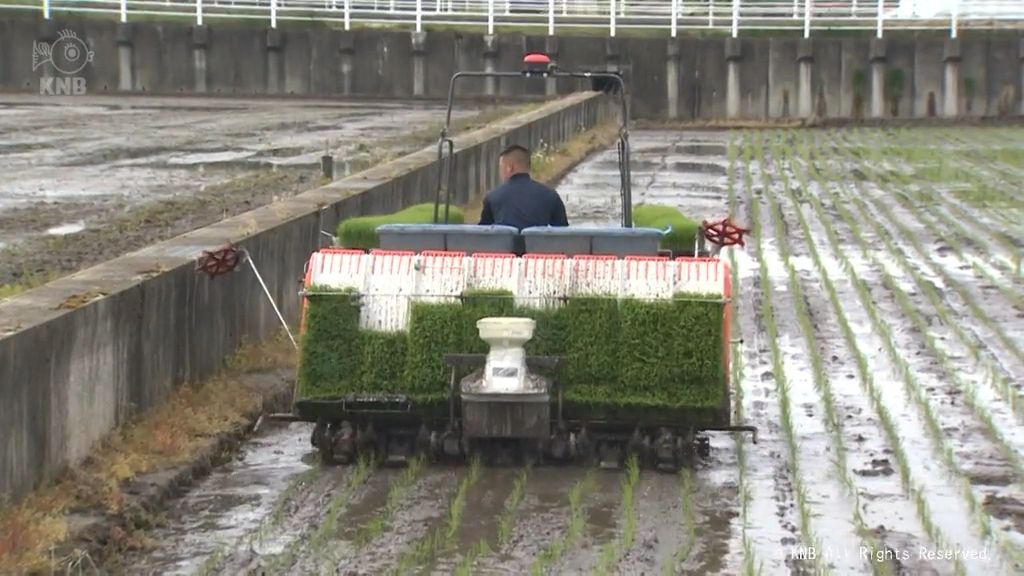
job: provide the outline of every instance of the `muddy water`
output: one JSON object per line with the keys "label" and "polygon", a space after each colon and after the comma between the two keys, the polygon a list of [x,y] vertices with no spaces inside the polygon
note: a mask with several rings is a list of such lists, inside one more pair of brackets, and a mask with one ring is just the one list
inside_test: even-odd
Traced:
{"label": "muddy water", "polygon": [[[727,136],[723,133],[639,132],[630,134],[632,200],[634,205],[646,203],[678,205],[690,217],[698,220],[723,217],[725,213],[726,159]],[[571,224],[618,225],[621,215],[621,205],[617,149],[613,148],[591,156],[565,177],[557,188],[565,203]]]}
{"label": "muddy water", "polygon": [[[45,99],[8,95],[0,98],[0,172],[5,175],[0,191],[0,241],[12,244],[28,235],[45,233],[50,227],[66,231],[70,225],[93,226],[130,207],[157,200],[186,197],[212,185],[266,168],[304,168],[314,177],[321,156],[326,149],[336,156],[336,173],[343,175],[347,167],[372,153],[401,149],[402,139],[412,129],[430,128],[442,121],[443,107],[421,104],[358,103],[308,100],[247,100],[150,98],[126,100],[116,97],[94,96]],[[456,118],[478,112],[467,106],[455,111]],[[4,219],[4,213],[19,210],[17,219]]]}
{"label": "muddy water", "polygon": [[300,423],[285,426],[268,426],[255,438],[248,442],[239,457],[214,472],[173,505],[167,513],[163,527],[153,531],[150,536],[156,547],[140,557],[127,559],[124,564],[131,567],[128,574],[188,574],[198,569],[206,558],[225,546],[232,546],[260,525],[261,520],[271,513],[275,502],[297,476],[310,469],[315,461],[309,447],[310,426]]}

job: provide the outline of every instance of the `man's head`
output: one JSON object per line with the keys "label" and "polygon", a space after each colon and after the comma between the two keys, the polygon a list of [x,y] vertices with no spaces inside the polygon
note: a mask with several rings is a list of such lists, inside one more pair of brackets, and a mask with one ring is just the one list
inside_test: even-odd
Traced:
{"label": "man's head", "polygon": [[499,157],[499,167],[502,180],[507,180],[514,175],[520,173],[530,173],[531,155],[529,150],[519,145],[512,145],[505,149]]}

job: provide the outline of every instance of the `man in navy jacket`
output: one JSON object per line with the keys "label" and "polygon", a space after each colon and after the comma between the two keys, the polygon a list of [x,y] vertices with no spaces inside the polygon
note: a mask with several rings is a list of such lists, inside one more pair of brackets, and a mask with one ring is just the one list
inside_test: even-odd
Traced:
{"label": "man in navy jacket", "polygon": [[479,225],[495,224],[511,226],[521,230],[528,227],[539,226],[568,226],[565,206],[557,192],[541,183],[535,181],[530,177],[531,154],[525,147],[513,145],[504,150],[499,157],[500,174],[504,183],[486,195],[484,200]]}

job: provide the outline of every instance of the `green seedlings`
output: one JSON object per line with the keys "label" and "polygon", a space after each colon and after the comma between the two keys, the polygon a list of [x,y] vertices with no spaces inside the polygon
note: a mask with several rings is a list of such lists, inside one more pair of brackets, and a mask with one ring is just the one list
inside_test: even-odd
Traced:
{"label": "green seedlings", "polygon": [[[697,527],[694,502],[694,486],[692,472],[684,467],[680,472],[680,498],[683,515],[682,527],[684,532],[682,544],[672,557],[672,561],[665,563],[662,572],[663,576],[668,576],[676,573],[677,569],[687,560],[697,539]],[[744,547],[749,546],[749,539],[744,535]],[[744,559],[752,562],[752,551],[750,549],[751,557]]]}
{"label": "green seedlings", "polygon": [[[810,522],[810,511],[807,501],[806,489],[800,468],[799,445],[793,425],[788,381],[786,377],[781,351],[778,345],[779,333],[775,320],[772,285],[764,258],[760,258],[760,271],[761,286],[764,296],[764,323],[770,344],[771,358],[776,386],[778,392],[782,426],[788,450],[788,459],[797,501],[797,509],[800,516],[800,532],[805,545],[809,547],[820,547]],[[759,247],[763,244],[758,202],[751,197],[751,206],[754,237]],[[762,167],[764,166],[764,152],[762,139],[758,138],[755,142],[755,154]],[[767,172],[762,168],[762,176],[765,180],[765,195],[770,201],[771,195],[768,191]],[[822,564],[822,559],[819,555],[815,560],[820,570],[828,571]],[[776,221],[778,215],[773,201],[769,206]]]}
{"label": "green seedlings", "polygon": [[309,549],[313,557],[318,557],[326,544],[336,532],[338,519],[342,511],[355,491],[364,484],[373,468],[373,461],[360,458],[346,486],[335,495],[329,502],[322,520],[316,530],[308,539],[300,538],[293,539],[283,552],[272,557],[267,567],[268,573],[278,573],[293,565],[298,557],[300,548],[308,541]]}
{"label": "green seedlings", "polygon": [[635,539],[636,521],[636,511],[634,505],[634,495],[639,476],[639,467],[636,456],[632,455],[626,462],[627,475],[623,482],[622,509],[625,515],[625,522],[621,533],[618,538],[606,544],[603,549],[595,573],[603,575],[612,572],[619,561],[631,548]]}
{"label": "green seedlings", "polygon": [[397,479],[390,485],[385,505],[382,511],[362,529],[355,539],[356,546],[361,549],[385,532],[405,493],[418,478],[425,465],[423,457],[415,457],[409,463],[407,467]]}
{"label": "green seedlings", "polygon": [[535,560],[530,569],[532,576],[540,576],[544,574],[546,569],[559,559],[569,547],[573,545],[580,536],[585,524],[585,511],[582,501],[584,495],[591,490],[594,480],[594,471],[590,468],[584,478],[574,484],[569,493],[568,497],[570,505],[570,521],[565,533],[559,538],[553,541]]}
{"label": "green seedlings", "polygon": [[[900,440],[900,436],[874,382],[867,360],[857,343],[857,339],[848,323],[839,297],[824,267],[814,242],[809,240],[812,236],[808,224],[801,211],[796,210],[798,221],[804,238],[808,239],[807,243],[814,263],[829,294],[836,315],[839,320],[848,348],[855,353],[859,375],[867,388],[885,431],[890,441],[900,472],[904,487],[915,500],[918,506],[918,516],[927,534],[939,545],[945,545],[945,538],[932,520],[931,512],[923,496],[921,488],[914,482],[910,472],[907,456]],[[832,248],[842,258],[847,274],[854,274],[853,269],[837,247],[834,232],[824,221]],[[877,318],[877,312],[873,300],[860,293],[862,306],[873,320]],[[958,570],[963,571],[962,563],[958,560]],[[790,201],[797,202],[791,195]],[[855,281],[855,286],[862,286]]]}
{"label": "green seedlings", "polygon": [[481,471],[479,458],[473,458],[468,472],[459,485],[456,493],[449,504],[448,519],[444,526],[435,529],[422,539],[410,550],[400,556],[397,566],[387,572],[393,575],[399,575],[411,573],[414,567],[421,565],[431,560],[440,551],[451,550],[454,546],[458,529],[461,525],[468,491],[475,485],[479,478]]}
{"label": "green seedlings", "polygon": [[[513,527],[519,506],[525,493],[525,486],[528,474],[528,468],[523,468],[517,475],[514,481],[512,489],[505,501],[503,511],[498,521],[498,528],[497,541],[495,549],[501,550],[511,537]],[[455,571],[456,576],[471,576],[472,568],[478,558],[493,551],[487,538],[481,538],[467,553],[457,567]]]}
{"label": "green seedlings", "polygon": [[[982,538],[988,538],[994,535],[989,518],[974,494],[969,480],[962,469],[956,463],[952,449],[944,440],[945,434],[924,397],[920,385],[903,357],[895,349],[890,328],[872,313],[873,324],[886,336],[885,343],[889,355],[898,367],[908,393],[913,397],[923,414],[938,455],[942,458],[945,465],[958,476],[965,500],[974,516]],[[916,327],[923,335],[930,350],[941,359],[948,373],[958,380],[957,372],[948,364],[948,358],[938,349],[921,316],[884,267],[880,265],[867,249],[856,222],[831,190],[823,184],[822,189],[827,191],[841,215],[841,219],[849,226],[863,254],[872,260],[883,275],[883,282],[887,289],[894,294],[904,314],[914,322]],[[988,430],[995,437],[1000,448],[1008,452],[1007,456],[1019,473],[1019,459],[995,428],[987,411],[978,406],[972,389],[965,389],[964,397]],[[863,301],[870,296],[864,284],[851,269],[850,273]],[[820,220],[829,227],[820,203],[815,199],[813,204]],[[1001,537],[997,537],[1002,548],[1012,556],[1016,555],[1015,551],[1005,545]],[[833,249],[845,259],[837,249],[833,231],[829,235]],[[923,497],[919,494],[917,500],[918,508],[923,511]],[[960,382],[962,389],[967,384]]]}

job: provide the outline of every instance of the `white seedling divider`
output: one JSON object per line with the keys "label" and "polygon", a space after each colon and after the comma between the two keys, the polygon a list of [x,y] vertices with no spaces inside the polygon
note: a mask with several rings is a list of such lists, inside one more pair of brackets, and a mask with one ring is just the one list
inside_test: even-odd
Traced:
{"label": "white seedling divider", "polygon": [[528,255],[520,257],[504,254],[477,254],[469,257],[457,252],[422,252],[373,251],[369,254],[356,250],[326,249],[313,253],[307,265],[305,285],[307,290],[353,288],[363,296],[360,327],[380,331],[398,331],[407,329],[411,301],[456,302],[465,290],[508,290],[514,295],[516,304],[524,306],[554,306],[564,297],[581,294],[599,294],[626,298],[667,299],[680,292],[729,297],[727,285],[729,270],[727,262],[714,258],[694,258],[632,257],[623,259],[601,256]]}

